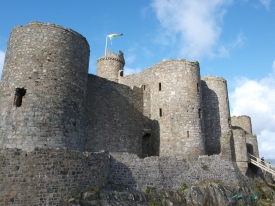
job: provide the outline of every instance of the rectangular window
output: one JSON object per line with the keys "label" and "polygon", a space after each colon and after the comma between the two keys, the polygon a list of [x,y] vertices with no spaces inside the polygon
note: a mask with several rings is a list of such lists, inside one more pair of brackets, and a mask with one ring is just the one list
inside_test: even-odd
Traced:
{"label": "rectangular window", "polygon": [[143,90],[147,89],[146,88],[146,85],[143,85]]}
{"label": "rectangular window", "polygon": [[162,108],[160,108],[159,111],[159,116],[162,117]]}
{"label": "rectangular window", "polygon": [[189,131],[187,131],[187,138],[189,138]]}
{"label": "rectangular window", "polygon": [[161,91],[161,83],[159,83],[159,91]]}
{"label": "rectangular window", "polygon": [[24,96],[26,93],[26,89],[22,88],[16,88],[15,93],[14,101],[14,105],[17,107],[21,107],[22,103],[22,100]]}
{"label": "rectangular window", "polygon": [[201,119],[202,117],[202,113],[201,109],[198,109],[199,118]]}

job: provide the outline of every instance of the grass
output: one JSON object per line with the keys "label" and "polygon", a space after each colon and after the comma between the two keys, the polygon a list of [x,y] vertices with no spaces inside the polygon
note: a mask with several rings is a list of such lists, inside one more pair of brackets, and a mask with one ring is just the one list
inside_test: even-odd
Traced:
{"label": "grass", "polygon": [[181,192],[182,192],[186,190],[188,187],[186,183],[183,183],[181,188],[176,191]]}
{"label": "grass", "polygon": [[72,195],[72,199],[73,198],[77,200],[80,200],[80,195]]}
{"label": "grass", "polygon": [[208,170],[208,166],[203,164],[202,167],[203,170]]}

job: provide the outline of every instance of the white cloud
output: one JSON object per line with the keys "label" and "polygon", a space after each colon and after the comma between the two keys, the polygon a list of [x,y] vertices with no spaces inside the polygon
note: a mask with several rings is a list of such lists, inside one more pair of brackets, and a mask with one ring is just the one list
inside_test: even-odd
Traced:
{"label": "white cloud", "polygon": [[4,64],[5,54],[4,52],[0,50],[0,77],[1,77]]}
{"label": "white cloud", "polygon": [[[157,19],[159,20],[164,31],[158,36],[165,37],[169,37],[170,43],[173,42],[177,35],[181,39],[176,41],[181,48],[181,55],[187,56],[193,58],[204,55],[213,56],[220,51],[225,52],[224,48],[219,49],[218,41],[222,30],[221,26],[223,18],[226,13],[226,9],[233,0],[207,0],[203,1],[199,0],[153,0],[152,6],[156,13]],[[163,41],[167,43],[167,39]]]}
{"label": "white cloud", "polygon": [[269,7],[271,0],[259,0],[262,5],[265,6],[266,9],[269,9]]}
{"label": "white cloud", "polygon": [[137,73],[143,71],[139,68],[134,68],[136,69],[125,67],[124,68],[124,76]]}
{"label": "white cloud", "polygon": [[260,151],[260,155],[269,158],[275,158],[275,98],[275,60],[272,66],[272,73],[269,74],[268,77],[258,80],[250,80],[246,78],[239,78],[236,82],[237,86],[234,91],[234,92],[230,94],[230,103],[232,110],[230,115],[246,115],[250,116],[252,121],[253,127],[253,131],[258,137],[258,142]]}

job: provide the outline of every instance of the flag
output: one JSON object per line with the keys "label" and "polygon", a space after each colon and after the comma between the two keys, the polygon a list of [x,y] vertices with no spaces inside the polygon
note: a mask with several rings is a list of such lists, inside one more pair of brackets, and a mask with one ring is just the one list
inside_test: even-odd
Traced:
{"label": "flag", "polygon": [[107,36],[111,39],[109,40],[111,40],[116,37],[118,36],[122,36],[124,34],[111,34]]}

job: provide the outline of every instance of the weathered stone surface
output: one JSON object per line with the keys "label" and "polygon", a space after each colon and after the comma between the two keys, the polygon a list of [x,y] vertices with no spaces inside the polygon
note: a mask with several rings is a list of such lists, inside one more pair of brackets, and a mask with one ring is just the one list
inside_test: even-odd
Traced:
{"label": "weathered stone surface", "polygon": [[147,187],[151,187],[168,189],[179,189],[182,185],[184,183],[188,185],[197,184],[204,181],[210,181],[213,179],[221,181],[231,185],[238,184],[242,176],[239,171],[236,164],[235,164],[230,160],[224,160],[219,155],[207,156],[201,156],[198,158],[187,158],[165,157],[150,157],[143,159],[139,158],[135,155],[126,153],[112,153],[110,160],[110,171],[108,179],[116,184],[128,185],[132,188],[145,191]]}
{"label": "weathered stone surface", "polygon": [[[84,103],[88,78],[89,46],[86,40],[83,36],[72,30],[53,24],[46,24],[32,21],[29,25],[16,27],[12,30],[8,44],[2,76],[0,91],[0,110],[1,114],[0,125],[1,125],[0,132],[1,137],[0,148],[15,148],[22,149],[26,151],[33,151],[36,147],[45,149],[64,148],[75,150],[83,150],[84,138]],[[16,104],[17,99],[20,103]]]}
{"label": "weathered stone surface", "polygon": [[202,78],[201,84],[202,86],[202,91],[203,109],[204,121],[205,143],[206,153],[209,155],[215,154],[219,154],[221,145],[220,146],[221,138],[222,134],[226,132],[231,128],[230,117],[229,103],[227,87],[227,83],[225,79],[219,77],[207,76]]}
{"label": "weathered stone surface", "polygon": [[11,205],[66,205],[68,200],[72,197],[79,195],[83,191],[87,191],[97,187],[101,187],[107,184],[107,179],[109,168],[109,160],[107,152],[95,153],[82,153],[65,150],[46,150],[40,149],[33,152],[26,152],[21,150],[11,149],[6,149],[4,150],[0,150],[0,205],[6,206]]}

